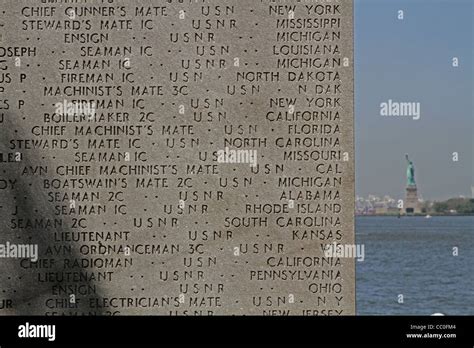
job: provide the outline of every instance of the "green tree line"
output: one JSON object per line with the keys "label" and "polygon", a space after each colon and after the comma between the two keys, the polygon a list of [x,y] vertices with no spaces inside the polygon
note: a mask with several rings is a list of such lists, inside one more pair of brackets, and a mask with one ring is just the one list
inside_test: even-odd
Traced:
{"label": "green tree line", "polygon": [[454,213],[466,215],[470,214],[474,214],[474,199],[464,198],[453,198],[445,201],[439,202],[427,202],[423,205],[422,210],[423,213],[446,214],[452,214]]}

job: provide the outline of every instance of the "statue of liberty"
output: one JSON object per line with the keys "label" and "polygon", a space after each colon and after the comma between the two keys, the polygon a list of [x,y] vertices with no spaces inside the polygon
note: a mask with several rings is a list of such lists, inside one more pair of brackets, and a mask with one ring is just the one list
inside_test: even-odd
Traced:
{"label": "statue of liberty", "polygon": [[407,186],[416,186],[415,177],[415,168],[413,162],[409,160],[409,157],[407,153],[406,155],[406,159],[408,164],[407,171]]}

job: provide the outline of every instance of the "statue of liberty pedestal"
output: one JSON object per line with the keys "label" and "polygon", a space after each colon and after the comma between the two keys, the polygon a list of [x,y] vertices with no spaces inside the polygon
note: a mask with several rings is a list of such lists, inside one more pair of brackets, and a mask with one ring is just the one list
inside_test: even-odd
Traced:
{"label": "statue of liberty pedestal", "polygon": [[406,154],[406,160],[408,165],[407,168],[407,184],[406,191],[405,206],[405,210],[406,214],[413,214],[421,212],[420,207],[418,200],[417,189],[415,178],[415,168],[413,162],[409,158],[408,154]]}

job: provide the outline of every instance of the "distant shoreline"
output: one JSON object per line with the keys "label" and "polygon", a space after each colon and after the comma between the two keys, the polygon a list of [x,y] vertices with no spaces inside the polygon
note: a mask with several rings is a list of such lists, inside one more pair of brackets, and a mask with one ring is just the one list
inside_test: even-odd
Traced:
{"label": "distant shoreline", "polygon": [[[425,217],[428,215],[432,217],[461,217],[474,216],[474,214],[412,214],[408,215],[404,214],[401,214],[400,217]],[[356,217],[394,217],[398,218],[400,216],[396,214],[355,214]]]}
{"label": "distant shoreline", "polygon": [[[403,206],[395,206],[393,200],[390,202],[382,202],[378,201],[374,202],[369,202],[369,206],[361,207],[357,204],[355,211],[357,216],[428,216],[426,215],[434,216],[474,216],[474,198],[469,198],[460,197],[456,198],[451,198],[445,201],[437,202],[439,201],[429,201],[419,202],[418,207],[415,209],[418,213],[407,215]],[[368,214],[362,214],[359,212],[367,212]]]}

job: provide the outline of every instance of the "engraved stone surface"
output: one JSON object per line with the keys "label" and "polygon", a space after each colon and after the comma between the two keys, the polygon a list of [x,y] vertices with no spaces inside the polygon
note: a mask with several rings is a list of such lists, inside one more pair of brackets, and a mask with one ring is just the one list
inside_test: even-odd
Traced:
{"label": "engraved stone surface", "polygon": [[355,313],[355,260],[326,254],[329,245],[354,245],[353,68],[353,1],[259,1],[255,0],[67,1],[0,0],[0,213],[2,218],[0,241],[0,314],[71,315],[350,315]]}

